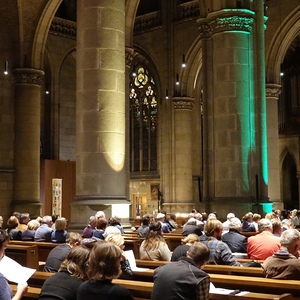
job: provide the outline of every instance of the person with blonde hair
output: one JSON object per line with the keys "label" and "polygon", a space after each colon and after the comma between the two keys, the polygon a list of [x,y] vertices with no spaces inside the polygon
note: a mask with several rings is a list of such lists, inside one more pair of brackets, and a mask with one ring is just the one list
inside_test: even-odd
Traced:
{"label": "person with blonde hair", "polygon": [[66,229],[67,225],[67,219],[63,217],[59,217],[55,222],[55,230],[52,232],[51,237],[51,241],[55,243],[65,243],[66,241],[66,237],[67,233]]}
{"label": "person with blonde hair", "polygon": [[85,299],[94,300],[103,299],[126,300],[133,300],[133,297],[130,292],[122,286],[112,283],[112,279],[118,278],[121,273],[120,262],[122,255],[120,247],[110,242],[96,242],[94,246],[92,247],[89,259],[89,266],[87,274],[88,280],[80,285],[77,291],[77,300],[87,300]]}
{"label": "person with blonde hair", "polygon": [[170,261],[171,257],[171,252],[164,238],[163,238],[161,222],[152,222],[149,227],[149,231],[145,239],[142,243],[139,250],[140,254],[140,259],[147,260]]}
{"label": "person with blonde hair", "polygon": [[22,240],[25,241],[33,241],[34,239],[35,231],[40,227],[40,223],[37,220],[33,219],[34,220],[30,220],[27,225],[29,227],[24,231],[22,233]]}
{"label": "person with blonde hair", "polygon": [[118,246],[122,252],[122,256],[120,261],[122,273],[121,272],[120,278],[127,279],[131,279],[133,278],[133,274],[131,269],[130,264],[124,253],[123,248],[124,250],[124,239],[121,233],[111,233],[113,234],[109,234],[105,239],[105,241],[110,242]]}
{"label": "person with blonde hair", "polygon": [[57,273],[47,279],[42,286],[40,295],[38,299],[50,299],[71,300],[76,299],[76,295],[78,287],[82,284],[84,280],[87,280],[88,258],[89,258],[90,250],[86,247],[82,245],[78,245],[80,246],[72,248],[65,260],[62,263]]}
{"label": "person with blonde hair", "polygon": [[200,236],[200,241],[206,245],[210,250],[210,254],[209,263],[214,264],[227,265],[231,265],[240,266],[239,262],[235,260],[230,249],[228,245],[221,240],[223,228],[221,221],[214,219],[208,219],[206,224],[204,230],[205,235]]}
{"label": "person with blonde hair", "polygon": [[199,236],[196,234],[190,234],[188,235],[182,239],[181,240],[182,244],[176,247],[173,252],[171,257],[171,261],[178,261],[182,256],[186,256],[187,251],[191,248],[189,247],[196,242],[199,242]]}

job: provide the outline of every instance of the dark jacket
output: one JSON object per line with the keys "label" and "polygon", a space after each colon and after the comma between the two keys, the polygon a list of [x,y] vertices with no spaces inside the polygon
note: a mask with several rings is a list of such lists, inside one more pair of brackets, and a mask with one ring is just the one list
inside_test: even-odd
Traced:
{"label": "dark jacket", "polygon": [[223,242],[224,242],[228,245],[232,252],[247,253],[247,237],[244,236],[240,234],[237,230],[233,229],[230,229],[229,232],[225,233],[222,237]]}
{"label": "dark jacket", "polygon": [[197,300],[197,292],[198,284],[205,279],[210,277],[203,270],[199,269],[193,260],[189,258],[185,257],[181,257],[179,261],[170,263],[158,268],[154,272],[154,283],[151,300],[160,300],[182,299]]}

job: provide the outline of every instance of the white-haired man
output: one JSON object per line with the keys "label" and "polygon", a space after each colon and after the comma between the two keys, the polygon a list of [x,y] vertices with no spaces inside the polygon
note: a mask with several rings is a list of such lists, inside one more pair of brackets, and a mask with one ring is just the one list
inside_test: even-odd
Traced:
{"label": "white-haired man", "polygon": [[232,218],[231,218],[228,226],[230,230],[226,233],[222,235],[222,239],[229,247],[233,253],[247,253],[247,237],[244,236],[240,234],[241,229],[242,225],[240,220],[238,218],[234,217]]}
{"label": "white-haired man", "polygon": [[280,250],[276,252],[271,256],[264,261],[263,266],[264,271],[267,278],[282,279],[292,279],[296,280],[300,278],[300,261],[299,257],[300,241],[300,234],[298,230],[294,229],[288,229],[282,233],[280,240],[281,246]]}
{"label": "white-haired man", "polygon": [[222,226],[223,224],[223,234],[227,233],[229,230],[229,224],[231,219],[235,217],[235,214],[233,213],[228,213],[227,216],[227,220],[224,222],[223,222]]}
{"label": "white-haired man", "polygon": [[42,217],[42,224],[36,231],[34,236],[34,240],[37,241],[42,241],[51,242],[51,235],[53,231],[53,230],[51,227],[53,222],[52,221],[52,217],[48,215]]}

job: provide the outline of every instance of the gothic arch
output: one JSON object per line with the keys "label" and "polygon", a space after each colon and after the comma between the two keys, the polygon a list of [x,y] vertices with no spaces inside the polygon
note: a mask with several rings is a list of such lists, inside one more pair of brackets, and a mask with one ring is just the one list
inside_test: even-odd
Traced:
{"label": "gothic arch", "polygon": [[43,59],[45,48],[46,43],[50,26],[56,12],[59,7],[60,3],[61,5],[62,0],[51,0],[53,1],[48,1],[46,6],[41,16],[37,26],[33,43],[32,52],[32,66],[33,68],[42,69],[43,67]]}
{"label": "gothic arch", "polygon": [[135,19],[136,14],[139,4],[140,1],[138,0],[126,0],[125,15],[125,43],[126,47],[132,47],[133,43],[133,34]]}
{"label": "gothic arch", "polygon": [[295,10],[290,13],[280,25],[273,37],[268,52],[266,56],[266,72],[267,76],[266,81],[272,83],[280,83],[280,66],[284,59],[286,53],[290,45],[293,41],[300,33],[300,4]]}

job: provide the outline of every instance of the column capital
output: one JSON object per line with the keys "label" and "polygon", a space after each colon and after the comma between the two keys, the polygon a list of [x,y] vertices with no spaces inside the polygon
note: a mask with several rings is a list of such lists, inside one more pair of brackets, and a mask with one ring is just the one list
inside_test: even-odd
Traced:
{"label": "column capital", "polygon": [[30,84],[37,85],[41,86],[44,78],[44,71],[38,69],[28,68],[18,68],[13,70],[14,78],[15,80],[15,84]]}
{"label": "column capital", "polygon": [[201,37],[206,38],[217,33],[228,31],[235,31],[246,32],[250,33],[253,27],[255,14],[253,11],[246,9],[226,9],[210,13],[207,18],[200,19],[198,20],[200,32]]}
{"label": "column capital", "polygon": [[174,109],[176,110],[180,109],[185,110],[192,110],[193,106],[194,99],[189,97],[174,97],[173,100]]}
{"label": "column capital", "polygon": [[266,97],[269,98],[277,98],[278,100],[280,93],[281,95],[281,87],[283,87],[279,84],[271,83],[267,83],[266,86]]}

